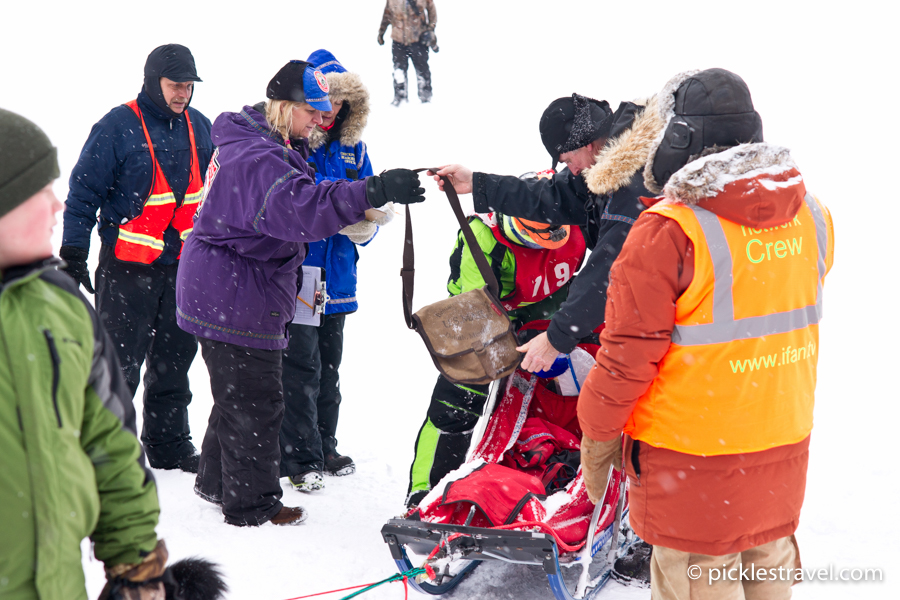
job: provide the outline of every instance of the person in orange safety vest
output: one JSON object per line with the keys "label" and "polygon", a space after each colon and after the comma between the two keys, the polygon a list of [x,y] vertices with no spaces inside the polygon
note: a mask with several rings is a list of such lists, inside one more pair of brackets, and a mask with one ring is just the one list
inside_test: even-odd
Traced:
{"label": "person in orange safety vest", "polygon": [[[815,391],[824,280],[833,262],[834,233],[829,210],[809,192],[787,149],[763,141],[762,124],[743,79],[721,68],[679,74],[658,95],[659,113],[666,126],[652,148],[644,173],[646,188],[663,196],[644,200],[649,205],[633,227],[611,272],[601,351],[579,397],[578,416],[583,429],[582,466],[589,494],[595,502],[603,496],[610,467],[625,468],[630,484],[630,522],[637,534],[655,547],[649,564],[653,599],[789,599],[791,585],[801,577],[799,551],[794,537],[804,496]],[[742,567],[777,573],[763,581],[724,576]]]}
{"label": "person in orange safety vest", "polygon": [[141,365],[145,363],[142,441],[151,467],[196,472],[199,457],[191,441],[187,410],[191,397],[187,374],[197,350],[197,339],[176,325],[175,284],[182,244],[191,231],[213,151],[210,120],[190,105],[194,83],[200,81],[190,49],[171,43],[154,49],[146,59],[143,88],[136,98],[113,109],[93,127],[70,178],[60,256],[67,264],[65,271],[90,292],[94,292],[87,266],[92,228],[96,222],[101,243],[96,274],[96,306],[113,341],[132,394],[139,388]]}

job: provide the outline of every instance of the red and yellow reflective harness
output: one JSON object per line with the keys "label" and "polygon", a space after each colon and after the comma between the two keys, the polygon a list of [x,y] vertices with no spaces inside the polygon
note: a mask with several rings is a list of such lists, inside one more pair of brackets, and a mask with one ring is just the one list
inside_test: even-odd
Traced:
{"label": "red and yellow reflective harness", "polygon": [[182,244],[193,228],[193,218],[203,191],[203,183],[200,175],[194,131],[187,110],[184,114],[187,123],[191,152],[191,172],[190,181],[182,203],[178,206],[173,192],[155,156],[153,144],[136,100],[125,103],[140,119],[153,165],[153,181],[150,194],[144,203],[141,215],[119,226],[118,238],[115,248],[115,255],[119,260],[149,264],[156,260],[164,250],[163,234],[170,224],[178,231]]}

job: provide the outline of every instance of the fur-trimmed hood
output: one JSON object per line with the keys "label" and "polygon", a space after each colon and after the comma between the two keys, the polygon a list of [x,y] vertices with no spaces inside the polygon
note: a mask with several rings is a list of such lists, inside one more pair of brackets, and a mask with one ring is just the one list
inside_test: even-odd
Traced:
{"label": "fur-trimmed hood", "polygon": [[777,226],[792,219],[799,211],[806,193],[803,178],[786,148],[763,142],[736,146],[692,161],[671,176],[662,193],[667,200],[688,205],[697,205],[738,224],[757,228]]}
{"label": "fur-trimmed hood", "polygon": [[[357,74],[350,72],[330,72],[325,75],[329,86],[329,96],[331,100],[343,100],[350,103],[350,111],[340,125],[340,141],[342,146],[352,147],[361,141],[370,111],[368,91]],[[317,126],[312,132],[309,138],[310,147],[313,151],[325,144],[329,134]]]}
{"label": "fur-trimmed hood", "polygon": [[[675,173],[663,189],[663,195],[670,200],[692,205],[703,199],[711,198],[723,192],[727,184],[743,179],[751,179],[766,175],[778,175],[797,168],[788,149],[763,142],[754,144],[744,144],[694,160]],[[797,172],[796,181],[788,180],[793,184],[801,182],[802,178]]]}
{"label": "fur-trimmed hood", "polygon": [[[606,144],[597,155],[595,164],[584,172],[583,176],[590,191],[597,195],[609,194],[627,185],[638,171],[646,164],[651,146],[664,125],[656,106],[657,98],[632,101],[642,109],[635,117],[631,126]],[[613,129],[617,127],[618,123],[613,123]]]}

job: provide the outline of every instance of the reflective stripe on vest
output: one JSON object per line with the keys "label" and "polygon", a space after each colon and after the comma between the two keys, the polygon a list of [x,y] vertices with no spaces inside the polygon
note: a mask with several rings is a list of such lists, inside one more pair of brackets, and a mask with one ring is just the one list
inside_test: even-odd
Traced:
{"label": "reflective stripe on vest", "polygon": [[627,434],[650,445],[694,455],[707,456],[754,452],[803,441],[811,432],[818,351],[818,326],[822,313],[822,283],[830,263],[829,246],[834,234],[818,202],[808,194],[796,217],[787,224],[767,229],[750,229],[720,218],[702,208],[663,201],[647,210],[677,221],[694,246],[694,279],[675,304],[675,324],[670,347],[658,364],[658,374],[636,404],[625,428]]}
{"label": "reflective stripe on vest", "polygon": [[126,104],[139,118],[150,154],[153,171],[153,176],[150,194],[143,204],[141,215],[119,226],[115,254],[119,260],[149,264],[160,256],[165,248],[164,233],[170,224],[177,230],[182,243],[193,229],[193,219],[203,191],[203,183],[200,175],[194,131],[187,111],[184,113],[187,125],[191,152],[191,166],[190,181],[181,205],[177,206],[175,196],[155,156],[153,144],[136,100],[132,100]]}
{"label": "reflective stripe on vest", "polygon": [[813,216],[816,227],[819,278],[816,304],[784,312],[735,320],[732,284],[732,257],[721,222],[715,214],[697,206],[691,206],[704,233],[714,266],[715,279],[712,323],[699,325],[676,325],[672,334],[672,343],[685,346],[718,343],[789,332],[813,324],[818,324],[822,316],[822,281],[826,273],[825,260],[827,248],[827,230],[824,217],[816,201],[807,193],[805,202]]}

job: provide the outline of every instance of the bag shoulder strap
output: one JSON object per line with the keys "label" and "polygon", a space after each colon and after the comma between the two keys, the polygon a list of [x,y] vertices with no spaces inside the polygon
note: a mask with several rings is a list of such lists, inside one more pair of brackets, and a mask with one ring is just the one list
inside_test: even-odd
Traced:
{"label": "bag shoulder strap", "polygon": [[[446,177],[442,177],[444,190],[462,231],[473,258],[489,290],[495,297],[499,297],[500,293],[499,283],[485,256],[483,251],[477,241],[469,223],[462,210],[459,199],[454,187]],[[405,240],[401,273],[403,288],[403,308],[407,326],[411,329],[417,329],[412,317],[412,304],[414,288],[414,249],[410,206],[406,205],[406,216]],[[437,172],[436,168],[416,169],[415,172],[430,171]]]}

